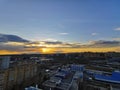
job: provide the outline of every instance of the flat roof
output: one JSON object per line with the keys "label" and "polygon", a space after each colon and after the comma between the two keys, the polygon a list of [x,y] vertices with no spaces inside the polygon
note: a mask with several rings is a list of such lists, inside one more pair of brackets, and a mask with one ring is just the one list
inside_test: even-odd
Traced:
{"label": "flat roof", "polygon": [[[48,87],[57,88],[65,90],[68,90],[70,88],[73,78],[73,77],[75,73],[76,72],[70,72],[66,78],[61,78],[61,82],[62,83],[58,84],[55,82],[50,81],[52,80],[48,80],[43,83],[43,85]],[[55,77],[56,79],[59,77],[52,76]],[[60,79],[58,79],[58,80],[59,80]]]}
{"label": "flat roof", "polygon": [[105,81],[105,82],[116,83],[120,84],[120,72],[113,72],[111,76],[100,75],[98,74],[94,75],[96,80]]}

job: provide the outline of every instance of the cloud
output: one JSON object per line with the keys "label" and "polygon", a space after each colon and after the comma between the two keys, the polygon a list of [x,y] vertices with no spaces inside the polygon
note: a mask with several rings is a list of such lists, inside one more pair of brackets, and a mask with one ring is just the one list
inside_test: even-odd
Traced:
{"label": "cloud", "polygon": [[68,35],[70,33],[58,33],[61,35]]}
{"label": "cloud", "polygon": [[108,41],[101,40],[97,41],[92,41],[86,44],[76,43],[63,42],[59,41],[45,41],[31,42],[1,42],[0,45],[0,50],[4,50],[15,51],[21,52],[22,51],[27,51],[25,52],[29,51],[36,50],[36,51],[40,49],[41,48],[60,48],[58,49],[63,48],[79,48],[77,49],[82,48],[95,48],[110,47],[119,47],[120,45],[120,41]]}
{"label": "cloud", "polygon": [[120,27],[116,28],[113,30],[120,31]]}
{"label": "cloud", "polygon": [[42,41],[54,41],[52,42],[57,41],[59,40],[57,40],[52,38],[48,38]]}
{"label": "cloud", "polygon": [[[37,52],[42,52],[43,47],[44,48],[47,48],[52,49],[53,52],[63,52],[63,50],[64,48],[64,52],[66,50],[70,51],[68,50],[71,49],[69,50],[74,49],[77,51],[82,50],[86,50],[86,52],[88,48],[91,48],[91,51],[93,48],[93,50],[97,48],[109,48],[109,49],[114,47],[115,48],[120,48],[120,40],[114,40],[110,41],[105,40],[91,41],[85,44],[79,43],[61,42],[63,41],[54,40],[52,39],[53,40],[39,41],[28,41],[30,42],[26,41],[26,42],[21,41],[21,39],[19,36],[20,40],[19,38],[17,42],[16,39],[12,41],[8,38],[8,39],[4,41],[4,40],[0,42],[0,51],[5,50],[13,52],[20,52],[22,53],[26,52],[30,53],[34,52],[32,53]],[[1,36],[0,34],[0,38],[3,38],[2,34]],[[117,51],[120,49],[113,49]]]}
{"label": "cloud", "polygon": [[10,43],[12,44],[8,43],[2,43],[1,41],[0,46],[0,50],[4,50],[15,51],[24,51],[25,49],[24,50],[24,45],[17,45]]}
{"label": "cloud", "polygon": [[112,47],[119,46],[120,45],[120,41],[114,41],[116,40],[110,41],[100,40],[98,41],[92,41],[86,46],[93,47]]}
{"label": "cloud", "polygon": [[21,37],[14,35],[1,34],[0,35],[0,42],[27,42],[29,41],[21,38]]}
{"label": "cloud", "polygon": [[99,35],[97,33],[93,33],[90,35],[94,36]]}
{"label": "cloud", "polygon": [[113,40],[120,41],[120,40],[119,36],[118,38],[113,38]]}
{"label": "cloud", "polygon": [[113,44],[117,45],[115,44],[120,44],[120,42],[118,41],[108,41],[100,40],[98,41],[94,41],[94,44],[103,44],[107,45],[110,44],[115,45]]}
{"label": "cloud", "polygon": [[51,42],[53,41],[46,41],[43,43],[47,44],[51,44],[55,45],[56,44],[63,44],[63,42],[57,41]]}

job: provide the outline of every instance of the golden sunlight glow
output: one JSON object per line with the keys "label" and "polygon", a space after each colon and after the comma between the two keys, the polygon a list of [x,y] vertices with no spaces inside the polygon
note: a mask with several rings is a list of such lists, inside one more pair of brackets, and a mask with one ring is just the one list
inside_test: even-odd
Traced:
{"label": "golden sunlight glow", "polygon": [[65,48],[61,49],[62,51],[66,53],[73,52],[106,52],[117,51],[120,47],[106,47],[104,48]]}
{"label": "golden sunlight glow", "polygon": [[49,48],[42,48],[42,53],[50,53],[51,51],[51,49]]}
{"label": "golden sunlight glow", "polygon": [[0,50],[0,55],[11,54],[19,54],[19,52],[16,52],[4,50]]}
{"label": "golden sunlight glow", "polygon": [[41,48],[27,49],[24,51],[14,51],[4,50],[0,50],[0,55],[9,54],[14,54],[29,53],[36,53],[36,52],[45,54],[58,53],[58,52],[61,53],[67,53],[82,52],[107,52],[116,51],[120,50],[120,47],[108,47],[106,48]]}

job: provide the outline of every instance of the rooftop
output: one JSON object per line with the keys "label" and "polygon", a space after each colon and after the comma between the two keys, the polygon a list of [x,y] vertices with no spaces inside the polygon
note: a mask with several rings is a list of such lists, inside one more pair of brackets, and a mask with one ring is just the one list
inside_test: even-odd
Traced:
{"label": "rooftop", "polygon": [[[43,85],[49,87],[54,88],[58,88],[64,90],[69,90],[70,87],[72,82],[73,77],[75,73],[76,72],[69,72],[69,75],[68,73],[67,77],[64,78],[60,77],[56,77],[56,75],[55,75],[51,78],[43,83]],[[59,71],[57,75],[61,75],[59,73]]]}
{"label": "rooftop", "polygon": [[113,72],[111,76],[109,75],[110,76],[95,74],[97,75],[94,75],[96,80],[108,82],[112,83],[116,83],[120,84],[120,70],[118,73],[118,71],[114,71],[116,72]]}

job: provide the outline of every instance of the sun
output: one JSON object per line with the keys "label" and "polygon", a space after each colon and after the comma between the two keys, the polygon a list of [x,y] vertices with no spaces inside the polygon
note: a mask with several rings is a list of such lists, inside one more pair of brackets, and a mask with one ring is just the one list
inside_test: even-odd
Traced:
{"label": "sun", "polygon": [[42,52],[44,53],[48,51],[47,50],[46,48],[42,48]]}
{"label": "sun", "polygon": [[50,53],[50,49],[48,48],[42,48],[42,52],[45,53]]}

